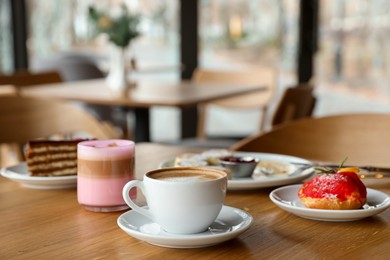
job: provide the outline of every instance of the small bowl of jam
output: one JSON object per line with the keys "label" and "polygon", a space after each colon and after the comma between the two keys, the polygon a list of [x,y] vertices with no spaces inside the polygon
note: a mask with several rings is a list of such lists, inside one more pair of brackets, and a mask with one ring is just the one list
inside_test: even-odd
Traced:
{"label": "small bowl of jam", "polygon": [[223,167],[228,169],[231,171],[233,179],[234,178],[242,178],[247,177],[251,177],[258,162],[257,158],[249,157],[228,156],[226,157],[219,158],[220,162]]}

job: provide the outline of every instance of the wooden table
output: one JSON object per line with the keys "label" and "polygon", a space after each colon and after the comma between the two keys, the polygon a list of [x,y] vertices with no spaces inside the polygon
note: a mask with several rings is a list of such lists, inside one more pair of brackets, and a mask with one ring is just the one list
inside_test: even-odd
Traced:
{"label": "wooden table", "polygon": [[85,102],[84,103],[99,105],[118,106],[134,110],[136,123],[135,136],[135,141],[150,141],[149,108],[156,106],[168,106],[180,108],[182,111],[182,137],[192,136],[196,130],[197,117],[193,108],[201,103],[211,101],[236,95],[265,90],[267,88],[262,86],[240,85],[225,85],[221,86],[204,84],[192,83],[189,81],[167,83],[155,82],[141,82],[126,96],[121,96],[111,91],[106,85],[105,80],[101,79],[97,80],[89,80],[74,82],[68,82],[36,86],[29,88],[20,89],[21,95],[63,99],[62,100]]}
{"label": "wooden table", "polygon": [[[35,190],[21,187],[16,182],[0,177],[0,244],[0,259],[137,259],[142,258],[157,259],[387,259],[390,255],[390,209],[376,216],[358,221],[338,223],[314,221],[297,217],[280,209],[269,200],[268,195],[272,188],[243,191],[228,192],[225,204],[248,211],[254,218],[254,224],[237,238],[215,246],[197,249],[171,249],[154,246],[130,237],[117,226],[116,219],[124,212],[106,213],[89,212],[78,205],[76,189],[58,190]],[[175,155],[185,152],[200,152],[199,148],[189,148],[142,143],[136,145],[136,176],[141,179],[144,172],[156,168],[161,160],[172,159]],[[390,193],[390,177],[366,183],[368,187]]]}

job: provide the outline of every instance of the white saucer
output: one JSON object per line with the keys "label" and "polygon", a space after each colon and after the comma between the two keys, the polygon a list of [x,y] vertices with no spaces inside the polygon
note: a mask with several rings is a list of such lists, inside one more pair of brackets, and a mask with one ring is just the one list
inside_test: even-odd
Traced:
{"label": "white saucer", "polygon": [[[301,181],[309,177],[314,173],[313,169],[307,169],[305,170],[296,172],[292,175],[259,176],[254,175],[251,177],[228,180],[228,190],[245,190],[279,186],[296,183]],[[278,154],[264,153],[240,152],[233,153],[238,156],[243,156],[258,158],[256,159],[267,161],[271,161],[310,164],[311,162],[307,160],[297,157],[285,155]],[[168,160],[160,163],[159,168],[174,167],[174,160]],[[295,166],[294,169],[298,169]]]}
{"label": "white saucer", "polygon": [[157,246],[173,248],[197,248],[211,246],[231,239],[236,237],[249,228],[253,221],[253,217],[245,211],[236,208],[225,206],[224,205],[215,222],[211,226],[209,230],[202,233],[185,235],[168,233],[161,229],[159,225],[146,217],[133,210],[128,211],[120,216],[117,221],[119,227],[131,236]]}
{"label": "white saucer", "polygon": [[351,221],[357,220],[378,214],[390,207],[390,196],[387,194],[373,189],[367,188],[367,202],[362,209],[348,210],[333,210],[311,209],[304,206],[298,197],[298,191],[301,185],[291,185],[289,186],[281,187],[271,192],[269,196],[272,201],[278,206],[284,210],[291,213],[304,218],[323,221],[330,221],[334,222]]}
{"label": "white saucer", "polygon": [[1,169],[1,175],[12,180],[20,183],[24,186],[29,188],[38,189],[62,189],[73,188],[77,186],[77,175],[69,176],[43,177],[39,176],[30,176],[25,162],[19,164]]}

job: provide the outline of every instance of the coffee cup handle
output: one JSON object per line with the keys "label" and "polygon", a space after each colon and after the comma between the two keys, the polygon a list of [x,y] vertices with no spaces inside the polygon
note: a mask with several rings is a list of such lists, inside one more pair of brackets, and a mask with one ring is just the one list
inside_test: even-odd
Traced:
{"label": "coffee cup handle", "polygon": [[154,219],[152,215],[149,210],[147,210],[139,206],[133,201],[129,195],[131,189],[136,187],[141,189],[142,192],[145,196],[144,186],[143,182],[138,180],[133,180],[129,182],[124,186],[122,194],[125,201],[132,209],[141,214],[153,220]]}

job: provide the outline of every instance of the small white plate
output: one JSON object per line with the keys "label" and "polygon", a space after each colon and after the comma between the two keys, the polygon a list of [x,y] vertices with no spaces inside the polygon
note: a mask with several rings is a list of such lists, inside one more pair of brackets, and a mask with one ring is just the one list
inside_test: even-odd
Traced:
{"label": "small white plate", "polygon": [[18,182],[24,186],[29,188],[38,189],[62,189],[73,188],[77,186],[77,175],[67,176],[55,176],[51,177],[35,176],[30,176],[26,163],[22,161],[22,163],[12,166],[1,169],[1,175],[14,181]]}
{"label": "small white plate", "polygon": [[[228,180],[228,190],[244,190],[262,188],[279,186],[296,183],[305,179],[309,177],[314,173],[313,169],[305,169],[307,170],[299,171],[291,175],[258,176],[254,175],[251,177]],[[288,163],[297,163],[310,164],[311,162],[307,160],[297,157],[285,155],[265,153],[238,152],[237,152],[233,153],[238,156],[247,157],[253,157],[265,161],[272,161]],[[174,160],[168,160],[160,163],[159,168],[174,167]]]}
{"label": "small white plate", "polygon": [[346,221],[353,221],[372,216],[380,213],[390,207],[390,196],[387,194],[373,189],[367,188],[367,202],[362,209],[348,210],[332,210],[314,209],[308,208],[303,205],[298,197],[298,191],[301,185],[291,185],[276,189],[270,193],[269,197],[275,204],[284,210],[291,213],[304,218],[323,221],[341,222]]}
{"label": "small white plate", "polygon": [[140,214],[133,210],[128,211],[120,216],[117,221],[119,227],[129,235],[136,238],[157,246],[173,248],[197,248],[210,246],[235,238],[249,228],[253,221],[253,217],[245,211],[236,208],[224,206],[215,221],[208,230],[202,233],[185,235],[166,233],[159,225],[148,218]]}

